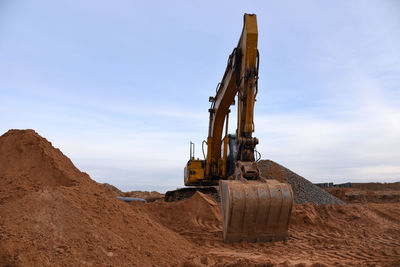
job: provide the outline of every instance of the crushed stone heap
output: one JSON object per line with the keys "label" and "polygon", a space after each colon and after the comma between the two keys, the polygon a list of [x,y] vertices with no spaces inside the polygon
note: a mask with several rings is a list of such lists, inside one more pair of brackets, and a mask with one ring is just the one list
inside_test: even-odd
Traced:
{"label": "crushed stone heap", "polygon": [[257,163],[263,177],[267,179],[275,179],[280,181],[289,183],[291,185],[294,195],[294,199],[295,203],[299,204],[312,203],[319,205],[332,204],[345,204],[344,202],[330,194],[324,190],[316,186],[308,180],[288,169],[270,160],[261,160]]}
{"label": "crushed stone heap", "polygon": [[193,246],[184,238],[155,221],[146,213],[134,209],[126,203],[118,200],[111,191],[94,181],[85,173],[79,171],[67,157],[58,149],[54,148],[52,144],[32,130],[11,130],[0,136],[0,266],[145,266],[154,265],[159,266],[176,265],[193,252]]}

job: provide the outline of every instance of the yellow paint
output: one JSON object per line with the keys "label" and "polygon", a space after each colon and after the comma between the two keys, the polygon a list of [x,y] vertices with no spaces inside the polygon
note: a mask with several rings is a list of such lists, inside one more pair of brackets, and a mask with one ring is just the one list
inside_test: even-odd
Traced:
{"label": "yellow paint", "polygon": [[[244,14],[244,25],[237,49],[241,54],[240,62],[235,62],[236,57],[232,54],[229,59],[228,64],[221,82],[221,86],[213,99],[214,101],[211,108],[209,130],[209,134],[207,140],[207,154],[205,162],[202,163],[198,160],[190,160],[185,168],[185,185],[192,185],[207,184],[212,185],[217,184],[219,179],[228,179],[226,166],[227,162],[227,153],[228,137],[222,138],[225,119],[229,111],[229,107],[235,102],[234,99],[239,91],[239,97],[244,98],[244,102],[238,99],[238,123],[237,128],[240,136],[251,136],[253,130],[253,114],[255,98],[255,78],[246,78],[246,74],[256,69],[257,55],[257,45],[258,39],[257,20],[256,15]],[[221,155],[221,149],[223,143],[223,155]],[[240,68],[235,68],[232,66],[238,66],[240,63]],[[237,85],[237,80],[240,80],[239,87]]]}

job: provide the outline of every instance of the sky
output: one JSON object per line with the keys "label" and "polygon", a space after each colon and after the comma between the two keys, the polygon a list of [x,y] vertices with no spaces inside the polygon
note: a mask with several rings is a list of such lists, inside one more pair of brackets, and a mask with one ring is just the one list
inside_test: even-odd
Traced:
{"label": "sky", "polygon": [[[189,157],[189,141],[196,143],[196,156],[202,159],[201,142],[208,137],[208,97],[214,95],[217,83],[221,80],[229,55],[237,43],[241,33],[244,13],[257,13],[260,61],[259,90],[255,107],[255,136],[261,141],[257,148],[265,159],[272,159],[313,182],[400,182],[400,2],[396,0],[366,1],[343,0],[333,1],[145,1],[59,0],[0,0],[0,135],[11,129],[33,129],[63,151],[81,171],[87,172],[94,180],[112,184],[123,190],[167,190],[183,186],[183,169]],[[229,129],[234,133],[236,124],[233,117]]]}

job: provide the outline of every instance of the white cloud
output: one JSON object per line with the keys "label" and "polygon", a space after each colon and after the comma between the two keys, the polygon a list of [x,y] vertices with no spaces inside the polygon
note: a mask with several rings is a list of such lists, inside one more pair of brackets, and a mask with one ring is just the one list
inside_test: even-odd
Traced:
{"label": "white cloud", "polygon": [[[135,8],[139,16],[132,16],[130,11],[121,15],[121,5],[87,10],[79,5],[61,5],[79,14],[75,21],[59,7],[34,5],[35,13],[20,9],[15,13],[9,13],[4,33],[0,69],[3,73],[1,89],[3,100],[0,130],[31,127],[50,140],[75,162],[77,166],[99,181],[107,181],[125,189],[142,186],[175,186],[183,184],[183,168],[188,158],[188,144],[191,139],[197,144],[197,155],[201,156],[200,142],[207,137],[208,118],[206,96],[214,91],[209,85],[218,82],[226,62],[226,54],[237,40],[243,10],[248,4],[242,2],[243,6],[235,5],[223,16],[211,16],[205,25],[194,6],[182,7],[191,19],[184,26],[184,35],[175,8],[152,21],[151,31],[143,30],[138,23],[147,5]],[[259,148],[264,156],[280,163],[314,181],[381,180],[399,179],[400,133],[400,70],[398,6],[390,3],[371,3],[361,6],[359,2],[327,4],[315,3],[311,5],[299,4],[290,10],[284,5],[260,2],[251,4],[259,19],[261,65],[260,74],[260,100],[256,106],[256,135],[260,140]],[[119,16],[102,21],[104,12]],[[231,131],[235,129],[234,109],[230,119]],[[199,32],[216,37],[206,41]],[[52,10],[49,17],[40,15],[43,10]],[[226,5],[222,4],[214,10],[226,10]],[[61,34],[55,35],[51,28],[57,28]],[[137,42],[137,36],[145,41]],[[55,13],[58,20],[52,21]],[[172,22],[166,18],[176,18]]]}
{"label": "white cloud", "polygon": [[[357,76],[348,86],[353,88],[350,100],[345,93],[336,97],[337,102],[328,102],[324,113],[312,113],[308,111],[301,113],[284,113],[280,115],[263,115],[256,117],[257,130],[256,134],[260,139],[259,149],[265,157],[278,161],[291,168],[313,181],[331,181],[338,182],[360,180],[368,181],[387,180],[400,180],[400,107],[393,104],[392,99],[386,97],[384,89],[379,85],[379,81],[368,78],[363,79]],[[336,112],[341,116],[335,116]]]}

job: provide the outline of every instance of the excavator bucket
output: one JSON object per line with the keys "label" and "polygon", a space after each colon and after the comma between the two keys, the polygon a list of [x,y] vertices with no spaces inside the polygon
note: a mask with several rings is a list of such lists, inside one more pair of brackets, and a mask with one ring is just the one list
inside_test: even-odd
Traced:
{"label": "excavator bucket", "polygon": [[293,193],[289,184],[281,183],[276,180],[268,180],[264,181],[252,180],[243,181],[237,180],[220,180],[220,190],[222,211],[223,223],[223,238],[225,242],[238,242],[242,241],[253,242],[287,240],[289,222],[293,204]]}

